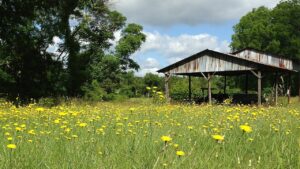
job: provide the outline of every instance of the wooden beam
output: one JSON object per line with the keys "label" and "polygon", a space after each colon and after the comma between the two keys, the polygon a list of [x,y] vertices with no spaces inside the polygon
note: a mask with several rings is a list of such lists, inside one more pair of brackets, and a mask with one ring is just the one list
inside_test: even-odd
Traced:
{"label": "wooden beam", "polygon": [[169,88],[169,82],[171,75],[168,73],[166,73],[165,76],[165,96],[168,102],[170,101]]}
{"label": "wooden beam", "polygon": [[208,80],[208,76],[207,78],[203,72],[200,72],[205,79]]}
{"label": "wooden beam", "polygon": [[275,77],[275,105],[278,105],[278,72],[276,72]]}
{"label": "wooden beam", "polygon": [[248,73],[246,73],[246,75],[245,79],[246,77],[245,82],[245,94],[248,94],[248,82],[249,76],[248,78]]}
{"label": "wooden beam", "polygon": [[257,77],[258,81],[258,85],[257,83],[258,87],[257,89],[258,99],[258,103],[257,101],[258,106],[261,106],[262,100],[261,102],[262,96],[262,88],[261,81],[262,77],[260,69],[259,71],[258,69],[257,73],[252,70],[249,70]]}
{"label": "wooden beam", "polygon": [[189,82],[189,100],[191,103],[192,98],[191,97],[192,92],[191,94],[191,76],[189,74],[188,78]]}
{"label": "wooden beam", "polygon": [[298,100],[300,103],[300,70],[298,73]]}
{"label": "wooden beam", "polygon": [[227,82],[227,78],[225,74],[224,79],[224,94],[226,94]]}
{"label": "wooden beam", "polygon": [[207,77],[208,83],[208,98],[209,104],[212,104],[212,100],[211,89],[211,76],[209,72]]}
{"label": "wooden beam", "polygon": [[291,102],[291,73],[289,73],[288,76],[288,90],[287,90],[288,104],[292,103]]}
{"label": "wooden beam", "polygon": [[261,75],[261,71],[258,71],[257,73],[258,77],[257,75],[258,79],[258,106],[261,106],[262,102],[261,100],[262,98],[262,92],[261,79],[262,79]]}

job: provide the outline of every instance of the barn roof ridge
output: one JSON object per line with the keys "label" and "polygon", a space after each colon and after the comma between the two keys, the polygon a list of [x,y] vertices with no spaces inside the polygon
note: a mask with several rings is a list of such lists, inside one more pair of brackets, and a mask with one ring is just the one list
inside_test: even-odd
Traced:
{"label": "barn roof ridge", "polygon": [[293,58],[282,56],[284,55],[275,54],[277,53],[265,52],[264,51],[254,48],[250,47],[246,47],[239,50],[237,50],[235,51],[230,53],[230,54],[235,55],[243,51],[247,50],[251,50],[258,53],[269,55],[273,57],[280,58],[288,59],[288,60],[300,62],[300,59]]}
{"label": "barn roof ridge", "polygon": [[[239,60],[248,62],[249,63],[255,64],[259,66],[264,66],[271,67],[277,69],[281,69],[283,70],[296,72],[296,70],[286,69],[288,68],[278,67],[273,65],[261,63],[262,62],[257,62],[253,60],[242,58],[237,56],[232,53],[224,53],[208,49],[204,49],[206,50],[201,51],[183,59],[172,64],[163,68],[160,69],[156,72],[162,73],[168,70],[185,63],[198,57],[200,57],[204,56],[204,54],[208,52],[209,53],[213,53],[218,54],[222,56],[228,56]],[[236,53],[234,52],[236,54],[244,50],[246,50],[246,47],[245,49],[241,50],[240,51]],[[209,56],[213,57],[215,56],[211,55]],[[272,56],[274,55],[269,54]],[[251,49],[249,48],[247,48],[247,49]],[[269,53],[264,53],[267,54]],[[279,57],[278,55],[277,57]]]}

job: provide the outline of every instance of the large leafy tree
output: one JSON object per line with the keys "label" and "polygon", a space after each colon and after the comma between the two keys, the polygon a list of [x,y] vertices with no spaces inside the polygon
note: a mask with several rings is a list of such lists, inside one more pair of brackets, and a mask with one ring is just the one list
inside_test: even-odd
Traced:
{"label": "large leafy tree", "polygon": [[[12,97],[33,98],[58,94],[64,94],[63,91],[70,96],[77,96],[82,94],[82,86],[96,80],[105,87],[111,84],[119,85],[118,77],[120,73],[125,73],[129,69],[138,69],[138,65],[130,57],[140,46],[145,39],[141,26],[134,24],[126,24],[126,18],[116,11],[110,9],[107,0],[28,0],[21,1],[16,0],[9,0],[5,1],[0,1],[0,81],[1,82],[0,93],[9,93]],[[57,50],[53,51],[49,51],[49,45],[53,44],[53,37],[59,38],[61,41]],[[114,33],[121,30],[121,39],[113,47]]]}
{"label": "large leafy tree", "polygon": [[[58,28],[59,18],[56,12],[59,1],[54,0],[50,1],[27,0],[23,1],[11,0],[0,1],[0,13],[1,17],[0,22],[0,71],[1,93],[9,93],[11,97],[39,97],[43,95],[50,94],[53,88],[49,85],[51,80],[52,75],[57,67],[61,67],[62,64],[52,59],[52,55],[47,52],[48,45],[52,43],[52,39],[58,32]],[[57,78],[60,76],[54,76]]]}
{"label": "large leafy tree", "polygon": [[295,58],[300,58],[300,0],[287,0],[279,3],[276,7],[272,9],[268,9],[264,7],[254,9],[249,13],[241,18],[239,23],[234,26],[234,33],[232,39],[231,47],[233,51],[248,47],[254,48],[260,50],[281,55],[288,57]]}
{"label": "large leafy tree", "polygon": [[[121,73],[125,73],[129,69],[138,69],[139,67],[137,63],[133,61],[130,57],[135,51],[139,49],[143,41],[145,41],[145,36],[142,32],[142,27],[136,24],[130,24],[126,25],[126,18],[116,11],[111,11],[107,4],[106,0],[96,0],[94,1],[78,1],[77,7],[73,7],[71,12],[68,13],[69,21],[71,17],[77,22],[73,28],[66,22],[64,27],[65,31],[64,37],[65,41],[61,51],[68,52],[68,65],[69,81],[68,89],[70,95],[82,94],[81,89],[82,85],[89,85],[94,80],[98,81],[100,85],[104,88],[107,93],[111,93],[115,91],[115,89],[120,87]],[[116,46],[112,46],[112,40],[114,40],[114,33],[117,31],[121,31],[121,38],[116,44]],[[69,2],[73,4],[74,0]]]}

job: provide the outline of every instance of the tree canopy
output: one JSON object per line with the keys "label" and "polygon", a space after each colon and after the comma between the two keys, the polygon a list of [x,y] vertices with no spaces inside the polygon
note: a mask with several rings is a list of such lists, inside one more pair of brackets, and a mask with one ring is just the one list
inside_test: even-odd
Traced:
{"label": "tree canopy", "polygon": [[[22,1],[18,0],[8,0],[6,1],[0,1],[0,13],[1,17],[0,24],[0,93],[5,94],[9,97],[14,98],[19,97],[24,99],[35,98],[57,95],[79,96],[84,94],[84,86],[99,84],[107,92],[113,92],[115,89],[112,83],[116,86],[120,85],[121,77],[131,69],[139,70],[139,65],[130,57],[134,52],[140,48],[146,37],[142,32],[143,28],[139,25],[133,23],[128,25],[124,16],[118,12],[111,9],[107,0],[26,0]],[[121,37],[116,43],[114,34],[118,31],[121,31]],[[49,49],[54,43],[55,38],[60,40],[56,48]]]}
{"label": "tree canopy", "polygon": [[257,49],[263,51],[280,55],[287,57],[300,59],[300,0],[288,0],[286,1],[281,1],[277,6],[272,9],[269,9],[265,7],[261,7],[254,9],[246,15],[241,18],[239,23],[234,26],[234,33],[232,36],[231,49],[234,51],[249,47]]}

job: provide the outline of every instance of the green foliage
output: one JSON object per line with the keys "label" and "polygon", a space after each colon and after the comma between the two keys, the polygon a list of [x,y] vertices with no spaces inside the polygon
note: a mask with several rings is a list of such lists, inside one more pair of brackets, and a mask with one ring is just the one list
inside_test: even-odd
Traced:
{"label": "green foliage", "polygon": [[[138,69],[139,65],[130,58],[133,53],[140,48],[146,37],[142,32],[142,26],[135,24],[126,24],[126,18],[120,13],[109,8],[107,0],[70,0],[66,1],[52,0],[45,0],[19,1],[11,0],[9,1],[1,1],[0,10],[1,17],[0,24],[0,93],[8,94],[8,97],[14,99],[18,96],[22,100],[28,101],[32,98],[37,98],[51,96],[76,96],[91,95],[91,93],[84,93],[91,87],[93,91],[94,81],[98,81],[100,87],[108,94],[115,94],[121,87],[122,76],[127,73],[128,69]],[[113,47],[114,34],[117,30],[122,32],[120,40]],[[53,48],[49,49],[49,45],[53,45],[53,37],[61,39],[58,45],[58,49]]]}
{"label": "green foliage", "polygon": [[139,65],[132,59],[129,56],[139,49],[141,45],[146,39],[145,35],[142,32],[143,29],[142,26],[135,24],[129,24],[122,32],[122,36],[118,43],[116,47],[116,56],[118,56],[120,60],[121,66],[121,67],[123,70],[127,70],[129,68],[137,70],[139,69]]}
{"label": "green foliage", "polygon": [[82,89],[84,92],[85,93],[84,98],[88,100],[95,101],[102,101],[104,97],[106,94],[106,93],[103,88],[101,88],[100,84],[97,82],[99,81],[93,80],[91,84],[88,84],[82,87]]}
{"label": "green foliage", "polygon": [[[153,104],[147,99],[135,99],[120,103],[97,103],[83,102],[79,100],[73,100],[69,103],[49,108],[33,105],[17,108],[10,104],[0,101],[0,109],[1,115],[0,124],[2,128],[0,132],[1,152],[0,164],[3,169],[18,168],[52,168],[56,169],[79,168],[87,169],[102,168],[129,169],[134,168],[145,169],[152,168],[161,169],[165,168],[176,169],[202,168],[209,169],[223,168],[228,169],[245,169],[249,168],[262,169],[298,169],[300,153],[299,149],[300,133],[299,129],[300,111],[299,104],[295,97],[294,103],[288,107],[266,107],[236,106],[232,105],[224,106],[207,106],[175,104],[161,105]],[[252,132],[246,133],[240,129],[241,125],[251,126]],[[224,141],[216,141],[212,136],[215,135],[224,136]],[[17,149],[8,149],[7,144],[15,144]],[[182,151],[186,154],[180,157],[176,155],[176,151]],[[169,142],[162,141],[163,136],[172,138]]]}
{"label": "green foliage", "polygon": [[38,101],[37,105],[45,107],[49,107],[58,106],[56,105],[60,104],[60,99],[58,98],[54,98],[49,97],[45,98],[40,98]]}
{"label": "green foliage", "polygon": [[160,88],[161,90],[163,87],[164,83],[163,78],[158,76],[158,75],[150,73],[147,73],[144,77],[144,82],[146,86],[151,87],[155,86]]}
{"label": "green foliage", "polygon": [[262,7],[255,9],[240,19],[240,22],[234,26],[234,35],[232,35],[232,40],[231,47],[233,51],[249,47],[264,51],[266,52],[278,54],[287,57],[296,58],[300,58],[300,29],[299,31],[300,23],[300,0],[288,0],[280,2],[274,9],[269,9]]}

